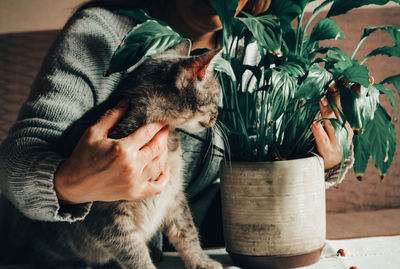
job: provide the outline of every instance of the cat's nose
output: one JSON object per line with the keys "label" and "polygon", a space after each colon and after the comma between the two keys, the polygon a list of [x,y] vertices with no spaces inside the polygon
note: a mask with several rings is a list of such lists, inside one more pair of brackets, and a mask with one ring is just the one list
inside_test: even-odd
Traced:
{"label": "cat's nose", "polygon": [[199,124],[200,126],[205,128],[209,127],[208,123],[203,121],[200,121]]}

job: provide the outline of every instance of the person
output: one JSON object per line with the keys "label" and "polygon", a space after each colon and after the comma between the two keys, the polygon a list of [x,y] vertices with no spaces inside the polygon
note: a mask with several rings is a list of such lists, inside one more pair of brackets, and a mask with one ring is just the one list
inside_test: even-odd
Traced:
{"label": "person", "polygon": [[[170,180],[165,170],[165,159],[167,148],[168,127],[160,122],[148,123],[124,139],[116,140],[107,137],[108,132],[124,115],[126,104],[122,101],[116,106],[104,112],[97,112],[88,119],[86,125],[77,126],[72,124],[85,115],[94,107],[101,107],[105,100],[116,88],[122,77],[120,72],[107,77],[102,77],[114,51],[124,36],[137,22],[113,11],[120,9],[142,8],[152,16],[162,20],[193,41],[193,48],[218,48],[221,23],[207,0],[121,0],[98,0],[86,3],[72,16],[51,48],[33,85],[29,97],[20,110],[19,117],[0,147],[0,188],[7,199],[25,216],[34,220],[72,222],[82,220],[89,212],[93,201],[137,200],[159,194]],[[211,230],[203,227],[214,227],[215,215],[219,213],[215,206],[218,202],[218,173],[221,156],[208,150],[219,136],[205,131],[203,142],[182,134],[181,141],[184,154],[186,190],[196,225],[201,230]],[[318,122],[313,124],[312,129],[318,149],[329,175],[338,170],[337,166],[341,160],[341,153],[329,120],[324,127]],[[271,1],[259,0],[239,0],[238,10],[244,10],[255,15],[266,10]],[[334,113],[325,99],[320,102],[321,115],[325,118],[334,117]],[[204,231],[203,242],[211,237]],[[337,94],[334,101],[340,107],[339,99]],[[351,166],[351,156],[346,163],[347,167]],[[159,176],[157,181],[146,180]],[[352,134],[350,130],[349,142]]]}

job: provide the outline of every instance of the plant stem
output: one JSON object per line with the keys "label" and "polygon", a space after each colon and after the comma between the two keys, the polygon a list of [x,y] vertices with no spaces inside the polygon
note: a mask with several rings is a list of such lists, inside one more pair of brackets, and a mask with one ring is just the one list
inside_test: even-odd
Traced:
{"label": "plant stem", "polygon": [[351,59],[353,59],[361,46],[366,39],[366,37],[365,37],[361,39],[360,39],[359,43],[358,43],[356,48],[353,53],[351,57]]}
{"label": "plant stem", "polygon": [[295,54],[298,55],[299,55],[298,52],[299,44],[300,46],[302,45],[298,43],[300,42],[303,43],[302,40],[303,40],[303,36],[302,25],[305,9],[304,8],[301,14],[298,18],[298,23],[296,35],[296,39]]}
{"label": "plant stem", "polygon": [[362,64],[366,63],[364,62],[370,58],[367,56],[361,61],[360,65],[364,65]]}

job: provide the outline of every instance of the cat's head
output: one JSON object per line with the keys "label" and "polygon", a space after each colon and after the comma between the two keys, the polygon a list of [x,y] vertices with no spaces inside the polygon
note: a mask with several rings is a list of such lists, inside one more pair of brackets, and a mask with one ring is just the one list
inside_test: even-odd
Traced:
{"label": "cat's head", "polygon": [[[182,129],[192,133],[198,132],[207,127],[211,127],[216,122],[218,111],[218,96],[220,92],[220,86],[217,78],[213,71],[212,60],[218,53],[218,51],[211,51],[195,56],[189,56],[191,46],[189,41],[185,41],[165,52],[151,57],[143,62],[136,70],[132,72],[136,81],[136,88],[133,92],[144,94],[146,98],[142,100],[142,104],[146,106],[147,121],[161,121],[165,122],[173,127]],[[131,106],[136,106],[133,102]]]}

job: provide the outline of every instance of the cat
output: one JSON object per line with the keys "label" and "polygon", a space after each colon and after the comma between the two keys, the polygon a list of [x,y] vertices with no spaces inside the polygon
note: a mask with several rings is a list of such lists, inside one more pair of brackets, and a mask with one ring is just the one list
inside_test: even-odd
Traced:
{"label": "cat", "polygon": [[94,202],[90,212],[83,221],[71,223],[49,223],[37,222],[34,234],[41,235],[35,238],[35,258],[39,268],[61,268],[65,265],[77,267],[96,266],[104,266],[110,269],[112,261],[117,267],[126,268],[151,269],[156,268],[152,262],[147,245],[148,241],[161,229],[166,235],[179,253],[187,268],[206,269],[221,269],[222,265],[208,257],[201,248],[198,236],[184,192],[184,184],[179,136],[176,127],[191,133],[195,133],[213,125],[216,121],[218,110],[218,97],[220,86],[212,69],[208,67],[212,59],[217,55],[218,51],[212,51],[196,56],[189,56],[191,46],[189,41],[185,41],[165,52],[148,58],[126,76],[116,91],[117,96],[128,101],[129,108],[124,117],[109,133],[109,137],[117,139],[127,136],[140,127],[149,122],[160,121],[170,125],[167,162],[171,172],[170,180],[161,194],[148,198],[134,201]]}

